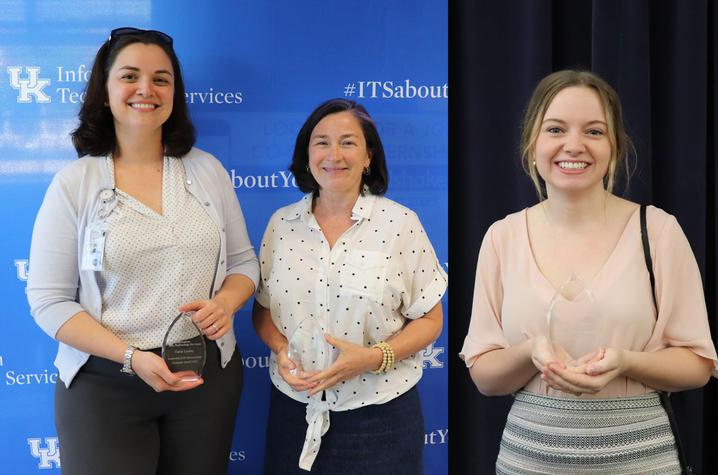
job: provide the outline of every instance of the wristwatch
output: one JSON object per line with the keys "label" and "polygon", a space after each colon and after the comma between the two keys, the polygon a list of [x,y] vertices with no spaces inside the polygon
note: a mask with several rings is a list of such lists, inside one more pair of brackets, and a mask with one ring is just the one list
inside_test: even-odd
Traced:
{"label": "wristwatch", "polygon": [[130,375],[136,375],[132,368],[131,364],[132,356],[134,352],[137,348],[131,345],[129,345],[124,354],[123,365],[121,371]]}

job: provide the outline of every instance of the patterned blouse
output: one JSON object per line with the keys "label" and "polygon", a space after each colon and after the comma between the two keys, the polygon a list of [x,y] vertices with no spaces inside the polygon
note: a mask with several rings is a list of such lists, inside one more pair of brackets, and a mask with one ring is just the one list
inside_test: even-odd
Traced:
{"label": "patterned blouse", "polygon": [[[99,272],[98,280],[103,302],[101,323],[110,331],[126,343],[144,349],[160,347],[169,326],[178,314],[180,306],[194,300],[209,298],[219,252],[219,235],[216,227],[203,207],[185,188],[185,172],[181,159],[164,157],[162,183],[162,215],[156,212],[120,189],[116,189],[118,203],[107,219],[108,229],[106,234],[104,271]],[[114,184],[114,162],[108,157],[106,163]]]}

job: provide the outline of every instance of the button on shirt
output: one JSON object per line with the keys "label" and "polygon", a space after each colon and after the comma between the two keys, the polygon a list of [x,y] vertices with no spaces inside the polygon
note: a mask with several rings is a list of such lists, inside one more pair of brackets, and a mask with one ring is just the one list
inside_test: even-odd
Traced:
{"label": "button on shirt", "polygon": [[[194,300],[209,298],[217,264],[220,241],[218,230],[202,204],[187,191],[184,185],[186,179],[182,159],[165,157],[163,166],[162,189],[162,215],[120,190],[116,190],[117,204],[107,218],[108,226],[105,249],[105,269],[98,274],[98,285],[102,294],[102,325],[126,343],[145,349],[160,347],[171,323],[178,314],[180,306]],[[111,178],[114,183],[114,162],[108,157],[106,161]]]}
{"label": "button on shirt", "polygon": [[[368,347],[378,342],[387,341],[401,330],[408,320],[422,317],[439,302],[447,287],[447,277],[440,265],[422,225],[414,212],[386,198],[366,193],[359,196],[352,210],[353,225],[337,240],[331,249],[312,213],[312,194],[305,195],[303,199],[274,213],[266,229],[260,249],[261,278],[256,297],[257,303],[269,309],[274,325],[289,341],[303,319],[314,318],[324,331],[342,340]],[[413,387],[422,375],[421,355],[417,353],[396,363],[386,374],[365,373],[327,389],[323,401],[320,394],[308,398],[308,391],[296,392],[278,374],[276,354],[271,354],[269,369],[272,382],[280,391],[296,400],[308,403],[307,416],[309,427],[300,464],[302,468],[310,467],[319,448],[320,437],[329,427],[329,410],[340,411],[387,402]]]}

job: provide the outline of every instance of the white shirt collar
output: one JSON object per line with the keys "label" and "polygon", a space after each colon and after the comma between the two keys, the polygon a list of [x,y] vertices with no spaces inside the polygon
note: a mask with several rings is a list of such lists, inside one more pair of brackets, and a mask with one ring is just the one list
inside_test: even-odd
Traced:
{"label": "white shirt collar", "polygon": [[[314,221],[312,212],[313,194],[308,193],[299,201],[288,208],[285,218],[287,220],[301,219],[302,222],[308,225]],[[353,206],[351,219],[357,221],[363,219],[368,219],[371,215],[372,210],[377,197],[365,189],[363,194],[360,193],[357,200]]]}

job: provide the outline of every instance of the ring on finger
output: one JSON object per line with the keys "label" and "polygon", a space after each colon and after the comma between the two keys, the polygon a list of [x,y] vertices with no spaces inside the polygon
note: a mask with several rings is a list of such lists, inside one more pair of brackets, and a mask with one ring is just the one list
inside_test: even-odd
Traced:
{"label": "ring on finger", "polygon": [[215,323],[211,324],[211,326],[215,331],[216,332],[220,331],[219,330]]}

